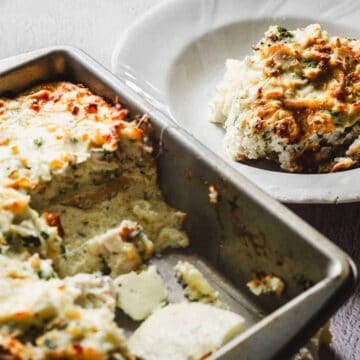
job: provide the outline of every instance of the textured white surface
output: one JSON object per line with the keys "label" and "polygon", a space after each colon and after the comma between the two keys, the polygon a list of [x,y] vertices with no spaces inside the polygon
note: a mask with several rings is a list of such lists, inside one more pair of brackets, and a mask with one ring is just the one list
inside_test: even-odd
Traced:
{"label": "textured white surface", "polygon": [[133,271],[129,273],[118,276],[115,281],[117,288],[118,301],[122,310],[133,319],[138,321],[143,320],[149,316],[153,312],[165,304],[167,296],[166,286],[161,276],[159,275],[155,266],[149,266],[148,268],[140,272]]}
{"label": "textured white surface", "polygon": [[189,303],[183,303],[171,304],[157,311],[144,321],[129,339],[129,350],[139,358],[150,360],[174,360],[203,359],[208,358],[210,354],[218,349],[244,330],[244,319],[239,315],[229,311],[219,309],[210,305],[195,302]]}
{"label": "textured white surface", "polygon": [[78,47],[109,68],[111,56],[114,46],[125,29],[135,21],[137,17],[153,6],[160,2],[160,0],[62,0],[58,1],[42,0],[0,0],[0,59],[6,57],[39,48],[54,45],[70,45]]}

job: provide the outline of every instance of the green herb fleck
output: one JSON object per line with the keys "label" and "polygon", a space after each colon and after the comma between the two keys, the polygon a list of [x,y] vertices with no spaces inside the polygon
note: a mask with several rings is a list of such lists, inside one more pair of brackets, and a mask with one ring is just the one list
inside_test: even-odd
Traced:
{"label": "green herb fleck", "polygon": [[65,244],[61,244],[60,246],[60,250],[62,257],[66,260],[67,258],[66,249],[64,245]]}
{"label": "green herb fleck", "polygon": [[13,237],[12,233],[6,233],[4,236],[7,243],[9,244],[13,241]]}
{"label": "green herb fleck", "polygon": [[334,111],[330,110],[329,113],[331,117],[334,122],[335,125],[340,125],[343,121],[343,114],[339,111]]}
{"label": "green herb fleck", "polygon": [[111,159],[113,156],[113,152],[111,151],[109,151],[103,148],[102,151],[102,160],[107,160],[107,161],[111,160]]}
{"label": "green herb fleck", "polygon": [[40,246],[41,243],[39,238],[31,235],[30,235],[23,238],[22,239],[25,244],[31,247],[36,247]]}
{"label": "green herb fleck", "polygon": [[79,142],[78,138],[74,137],[71,137],[70,139],[71,143],[75,144]]}
{"label": "green herb fleck", "polygon": [[54,278],[54,273],[52,271],[44,272],[43,270],[39,270],[38,272],[37,270],[37,274],[39,278],[44,280],[48,280],[52,278]]}
{"label": "green herb fleck", "polygon": [[303,61],[303,66],[309,68],[316,68],[318,66],[318,62],[315,60],[307,60]]}
{"label": "green herb fleck", "polygon": [[40,231],[40,236],[46,240],[49,238],[49,234],[44,231]]}
{"label": "green herb fleck", "polygon": [[43,140],[40,138],[35,138],[37,139],[33,139],[35,140],[33,141],[35,145],[39,148],[43,145]]}
{"label": "green herb fleck", "polygon": [[280,26],[279,27],[278,25],[277,30],[279,34],[279,39],[292,38],[295,36],[285,28]]}
{"label": "green herb fleck", "polygon": [[45,338],[44,343],[45,346],[50,349],[56,349],[56,345],[50,340],[51,339]]}

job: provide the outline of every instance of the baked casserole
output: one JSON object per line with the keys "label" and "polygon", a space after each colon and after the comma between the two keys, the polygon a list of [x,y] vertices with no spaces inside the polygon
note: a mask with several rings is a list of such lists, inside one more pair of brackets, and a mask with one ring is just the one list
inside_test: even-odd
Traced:
{"label": "baked casserole", "polygon": [[186,247],[189,239],[181,229],[185,214],[170,207],[165,203],[157,184],[156,167],[149,138],[150,124],[145,116],[131,118],[126,109],[119,104],[112,105],[83,86],[64,81],[37,86],[15,98],[0,100],[0,310],[0,352],[4,358],[19,359],[112,359],[133,358],[127,348],[123,331],[114,320],[117,301],[115,278],[138,268],[155,253],[171,247]]}

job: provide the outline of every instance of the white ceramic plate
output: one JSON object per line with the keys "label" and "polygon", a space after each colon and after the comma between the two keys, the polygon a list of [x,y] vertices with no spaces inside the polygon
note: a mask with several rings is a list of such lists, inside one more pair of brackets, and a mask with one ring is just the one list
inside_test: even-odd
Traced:
{"label": "white ceramic plate", "polygon": [[351,202],[360,200],[360,169],[330,174],[291,174],[238,163],[227,158],[222,145],[223,130],[215,125],[208,122],[209,113],[208,104],[215,92],[215,86],[223,76],[225,59],[230,58],[241,58],[251,52],[251,45],[258,41],[270,24],[278,24],[292,29],[305,26],[311,23],[319,23],[332,34],[354,37],[360,37],[360,2],[352,0],[343,1],[333,0],[303,0],[299,1],[273,0],[264,1],[246,0],[168,0],[156,7],[141,18],[124,34],[113,53],[112,64],[112,71],[156,105],[171,115],[174,121],[215,152],[261,188],[277,199],[285,202],[311,203]]}

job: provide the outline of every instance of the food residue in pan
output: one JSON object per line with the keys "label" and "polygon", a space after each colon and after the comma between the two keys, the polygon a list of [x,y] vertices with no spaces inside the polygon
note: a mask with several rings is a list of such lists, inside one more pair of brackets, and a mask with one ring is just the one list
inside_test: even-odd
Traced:
{"label": "food residue in pan", "polygon": [[249,289],[254,295],[259,296],[265,294],[275,294],[279,296],[283,295],[286,286],[284,281],[279,277],[272,274],[263,274],[253,273],[253,279],[247,282],[246,285]]}
{"label": "food residue in pan", "polygon": [[215,186],[214,185],[210,185],[208,189],[209,191],[209,202],[212,204],[217,204],[219,200],[219,194]]}

